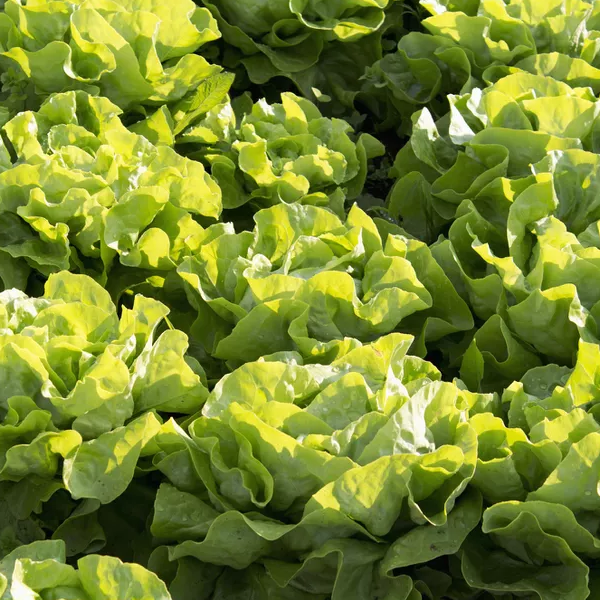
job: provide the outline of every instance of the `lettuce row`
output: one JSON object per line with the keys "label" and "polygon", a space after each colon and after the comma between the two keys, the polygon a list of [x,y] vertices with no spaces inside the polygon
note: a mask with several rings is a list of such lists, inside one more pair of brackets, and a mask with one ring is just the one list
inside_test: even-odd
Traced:
{"label": "lettuce row", "polygon": [[600,89],[600,74],[596,41],[600,25],[592,2],[582,1],[574,3],[566,13],[561,10],[560,3],[552,2],[532,9],[529,3],[518,1],[479,0],[463,2],[433,2],[422,0],[419,7],[426,13],[421,20],[422,31],[404,31],[405,35],[395,37],[392,51],[387,45],[387,40],[373,34],[351,45],[356,46],[352,59],[362,73],[359,77],[346,77],[342,86],[335,70],[343,64],[343,55],[338,51],[330,64],[326,59],[319,69],[319,76],[295,76],[296,83],[305,96],[313,98],[312,86],[333,97],[350,113],[354,107],[365,107],[379,129],[393,129],[409,136],[411,132],[410,116],[425,105],[438,119],[448,111],[447,94],[463,94],[492,83],[505,75],[522,71],[549,76],[574,86],[590,86],[596,94]]}
{"label": "lettuce row", "polygon": [[[90,275],[120,294],[122,280],[141,281],[153,276],[163,278],[204,244],[230,230],[228,223],[217,223],[224,209],[234,209],[248,203],[256,209],[282,202],[324,206],[343,216],[345,203],[357,198],[363,191],[370,159],[382,153],[382,145],[367,133],[356,138],[344,120],[323,118],[314,104],[290,94],[282,94],[282,104],[268,105],[264,100],[250,106],[238,125],[231,103],[219,104],[199,117],[192,111],[171,113],[165,108],[127,129],[120,118],[121,110],[105,98],[96,98],[81,90],[51,95],[37,112],[24,111],[6,123],[3,129],[8,145],[0,145],[0,219],[7,232],[0,243],[1,280],[5,287],[25,289],[32,275],[44,277],[64,269]],[[184,127],[177,139],[196,150],[187,154],[200,160],[184,157],[171,148],[179,125]]]}
{"label": "lettuce row", "polygon": [[[543,599],[588,597],[596,590],[594,566],[600,551],[594,525],[599,508],[595,465],[600,433],[597,417],[598,343],[580,341],[574,367],[535,366],[500,394],[469,391],[463,380],[444,381],[436,366],[407,352],[416,346],[413,336],[394,332],[341,348],[327,361],[286,348],[242,365],[220,379],[209,393],[201,367],[186,354],[185,335],[168,329],[156,335],[167,311],[159,302],[137,295],[133,309],[123,308],[120,319],[106,291],[85,276],[64,273],[50,276],[43,298],[30,298],[15,290],[1,293],[3,380],[9,382],[1,399],[0,540],[4,558],[0,563],[0,587],[8,600],[27,588],[36,593],[56,587],[76,598],[109,598],[121,584],[123,597],[189,598],[199,584],[207,600],[246,592],[298,599],[476,597],[477,589],[495,595],[525,592]],[[284,236],[258,236],[272,258],[286,259]],[[113,548],[127,530],[132,540],[118,549],[120,559],[94,556],[94,552]],[[313,207],[277,205],[272,211],[322,211],[322,218],[337,219],[332,213]],[[324,234],[315,240],[343,243],[343,227]],[[65,557],[78,559],[79,572],[64,565]],[[134,559],[158,575],[164,584],[140,566],[127,565]],[[375,230],[370,238],[361,231],[375,256]],[[361,215],[355,208],[348,219],[355,222]],[[134,508],[130,523],[122,520]]]}
{"label": "lettuce row", "polygon": [[[596,198],[597,128],[598,102],[589,87],[573,87],[547,76],[517,72],[501,78],[493,84],[461,96],[450,96],[450,112],[435,123],[427,108],[413,115],[414,131],[407,145],[398,154],[393,171],[398,178],[388,200],[388,210],[409,233],[434,243],[430,251],[482,324],[472,339],[462,362],[461,376],[472,389],[501,389],[533,367],[550,362],[572,368],[580,339],[589,342],[597,341],[600,298],[594,285],[598,248],[598,214]],[[408,203],[409,196],[420,201]]]}
{"label": "lettuce row", "polygon": [[[582,600],[600,595],[598,470],[600,453],[599,340],[598,76],[596,8],[583,0],[570,5],[462,0],[421,3],[434,15],[422,23],[429,32],[402,36],[397,51],[382,57],[384,36],[395,27],[397,3],[346,4],[282,3],[256,6],[215,0],[208,11],[190,3],[146,4],[7,2],[0,20],[5,110],[0,170],[0,458],[0,598],[211,600],[256,597],[307,600],[531,598],[537,600]],[[215,18],[223,31],[229,60],[245,53],[244,65],[257,82],[287,70],[305,96],[318,97],[325,112],[329,90],[346,107],[365,101],[380,127],[407,126],[412,111],[412,135],[391,170],[397,182],[380,217],[373,218],[351,202],[362,199],[368,160],[382,152],[380,144],[294,94],[283,93],[280,103],[226,97],[233,79],[192,52],[217,35]],[[294,70],[276,62],[299,54],[303,42],[320,60]],[[214,222],[238,208],[254,216],[254,225]],[[82,76],[98,59],[106,69],[91,82]]]}

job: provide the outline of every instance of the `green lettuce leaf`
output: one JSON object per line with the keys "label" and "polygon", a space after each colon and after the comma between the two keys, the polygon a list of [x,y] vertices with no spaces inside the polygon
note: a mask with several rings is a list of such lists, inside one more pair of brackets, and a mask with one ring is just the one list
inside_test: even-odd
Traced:
{"label": "green lettuce leaf", "polygon": [[201,164],[183,157],[164,145],[154,146],[146,138],[128,131],[119,119],[120,109],[105,98],[97,98],[82,92],[68,92],[50,97],[37,113],[23,112],[6,124],[4,130],[19,160],[0,173],[0,217],[11,231],[2,238],[0,253],[16,272],[13,277],[9,269],[6,285],[25,284],[30,269],[46,276],[64,269],[91,275],[105,284],[116,258],[124,266],[163,272],[174,269],[180,260],[210,234],[194,217],[219,218],[222,206],[220,189]]}
{"label": "green lettuce leaf", "polygon": [[202,56],[191,54],[204,44],[220,37],[216,22],[207,8],[198,8],[189,0],[178,0],[167,7],[152,0],[116,2],[97,0],[79,0],[72,2],[49,0],[25,5],[15,0],[8,0],[3,5],[0,62],[4,72],[2,95],[9,108],[15,112],[24,108],[36,110],[44,99],[52,93],[80,89],[105,96],[124,110],[132,109],[140,105],[173,102],[195,91],[201,81],[221,70],[218,66],[210,65]]}

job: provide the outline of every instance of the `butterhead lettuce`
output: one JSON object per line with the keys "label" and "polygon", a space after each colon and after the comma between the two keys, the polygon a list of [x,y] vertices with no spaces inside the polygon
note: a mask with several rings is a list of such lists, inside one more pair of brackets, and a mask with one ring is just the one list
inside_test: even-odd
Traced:
{"label": "butterhead lettuce", "polygon": [[213,108],[197,122],[182,130],[178,141],[184,150],[205,162],[223,190],[224,208],[235,208],[249,202],[259,207],[280,203],[299,203],[328,207],[338,214],[343,215],[345,201],[355,200],[363,190],[366,180],[369,160],[382,155],[385,150],[380,142],[368,134],[356,135],[350,125],[341,119],[324,117],[316,104],[287,91],[281,95],[281,102],[271,104],[262,99],[253,104],[241,99],[237,102],[224,102]]}
{"label": "butterhead lettuce", "polygon": [[[0,293],[0,376],[4,382],[0,398],[0,483],[3,499],[25,497],[25,503],[10,503],[2,508],[2,526],[4,542],[9,545],[22,534],[37,539],[44,535],[35,523],[39,518],[42,528],[53,530],[52,519],[41,506],[56,494],[83,501],[81,506],[65,504],[62,521],[74,510],[75,531],[64,525],[63,532],[70,555],[95,544],[105,537],[93,514],[103,504],[110,503],[123,493],[133,478],[139,457],[161,427],[162,415],[188,415],[200,409],[208,394],[203,368],[186,353],[188,342],[183,332],[167,329],[157,334],[169,310],[157,301],[137,296],[131,309],[123,309],[120,318],[107,292],[89,277],[63,272],[49,277],[43,298],[31,298],[16,289]],[[75,536],[77,518],[87,514],[91,523],[86,531]]]}
{"label": "butterhead lettuce", "polygon": [[167,4],[150,0],[128,0],[116,2],[109,0],[48,0],[33,2],[7,0],[0,15],[0,66],[3,70],[1,95],[5,105],[15,112],[24,108],[36,110],[43,99],[51,93],[74,89],[80,89],[104,96],[125,110],[145,105],[155,106],[179,100],[196,89],[202,80],[219,71],[219,67],[211,65],[201,56],[193,54],[200,46],[219,37],[217,25],[207,8],[198,8],[191,0],[175,0]]}
{"label": "butterhead lettuce", "polygon": [[200,243],[208,231],[196,220],[202,217],[214,222],[219,216],[222,206],[220,188],[200,163],[180,156],[166,145],[153,145],[144,137],[127,130],[119,118],[120,109],[107,99],[76,91],[51,96],[37,112],[24,111],[5,124],[4,131],[16,158],[14,163],[5,148],[0,185],[0,218],[7,233],[3,236],[0,253],[7,267],[0,277],[6,287],[24,288],[30,271],[46,276],[64,269],[87,274],[105,283],[114,264],[160,271],[170,271],[190,249]]}

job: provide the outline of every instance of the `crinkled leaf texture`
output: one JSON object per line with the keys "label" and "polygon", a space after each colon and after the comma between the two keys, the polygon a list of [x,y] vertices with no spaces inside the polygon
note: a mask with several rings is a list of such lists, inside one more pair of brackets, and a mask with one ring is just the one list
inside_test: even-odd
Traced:
{"label": "crinkled leaf texture", "polygon": [[200,81],[220,71],[220,67],[211,65],[202,57],[192,53],[204,44],[220,37],[216,22],[207,9],[198,7],[190,0],[174,0],[167,4],[150,0],[127,0],[116,2],[109,0],[45,0],[32,3],[6,0],[0,19],[2,24],[0,62],[8,77],[3,89],[9,107],[21,111],[23,106],[36,108],[46,95],[71,89],[82,89],[105,96],[125,110],[140,105],[154,105],[177,101],[197,88]]}
{"label": "crinkled leaf texture", "polygon": [[137,564],[124,563],[117,558],[108,556],[88,555],[78,560],[76,567],[67,564],[64,543],[59,541],[39,541],[20,547],[0,560],[0,599],[5,600],[17,600],[25,598],[66,598],[80,600],[113,600],[117,598],[124,600],[172,600],[165,585],[156,575]]}
{"label": "crinkled leaf texture", "polygon": [[108,100],[79,91],[52,95],[37,112],[22,112],[4,126],[4,131],[18,157],[16,162],[6,164],[0,174],[0,220],[3,229],[0,240],[0,261],[8,267],[0,276],[5,287],[25,287],[28,275],[32,270],[45,276],[64,270],[88,274],[105,284],[115,263],[160,274],[173,270],[183,257],[199,246],[210,230],[201,226],[197,219],[218,219],[222,209],[221,190],[200,163],[183,157],[165,145],[154,145],[142,136],[127,130],[119,119],[120,109]]}

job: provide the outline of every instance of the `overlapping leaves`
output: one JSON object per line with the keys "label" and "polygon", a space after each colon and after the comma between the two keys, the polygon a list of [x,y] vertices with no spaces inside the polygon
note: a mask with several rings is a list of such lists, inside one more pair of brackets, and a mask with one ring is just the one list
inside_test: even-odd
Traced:
{"label": "overlapping leaves", "polygon": [[30,271],[46,276],[64,269],[88,274],[105,283],[114,264],[160,271],[171,270],[209,234],[194,217],[219,218],[222,206],[220,189],[201,164],[181,156],[165,145],[154,146],[145,137],[128,131],[119,119],[120,109],[105,98],[97,98],[79,91],[53,95],[47,100],[38,112],[23,112],[4,125],[4,131],[17,157],[14,165],[7,149],[3,147],[0,181],[0,218],[3,230],[0,250],[3,286],[25,288]]}
{"label": "overlapping leaves", "polygon": [[342,217],[347,201],[355,200],[364,189],[369,160],[384,153],[384,147],[370,134],[355,135],[352,128],[347,122],[337,118],[325,118],[313,103],[292,93],[282,93],[280,103],[269,104],[264,99],[252,104],[247,97],[238,98],[233,102],[225,101],[197,115],[193,112],[174,114],[177,148],[205,163],[223,190],[224,208],[236,208],[249,202],[258,208],[279,203],[299,203],[327,207]]}
{"label": "overlapping leaves", "polygon": [[[589,87],[573,87],[547,76],[519,72],[505,76],[492,85],[461,96],[450,97],[451,112],[436,123],[427,109],[415,114],[412,139],[398,155],[394,169],[399,178],[389,200],[389,212],[400,218],[405,229],[423,239],[434,240],[441,232],[447,232],[434,243],[430,250],[482,323],[464,357],[461,374],[471,387],[500,390],[527,371],[548,361],[572,367],[580,339],[596,341],[597,331],[598,295],[594,284],[597,259],[597,215],[595,188],[597,101]],[[418,202],[407,201],[409,191]]]}
{"label": "overlapping leaves", "polygon": [[278,75],[293,77],[316,64],[325,46],[332,41],[340,41],[350,43],[375,32],[383,26],[386,11],[395,0],[347,0],[325,4],[321,2],[310,0],[286,0],[274,4],[260,1],[242,3],[231,0],[207,0],[202,3],[209,8],[216,19],[225,41],[237,50],[229,60],[233,63],[234,57],[242,62],[251,80],[256,83],[263,83]]}
{"label": "overlapping leaves", "polygon": [[7,0],[0,15],[0,66],[2,70],[2,93],[5,109],[15,112],[24,108],[36,110],[47,95],[71,89],[80,89],[107,97],[123,109],[134,109],[141,105],[157,105],[174,102],[195,91],[201,81],[221,70],[193,52],[206,43],[220,36],[215,20],[207,9],[198,7],[190,0],[176,0],[167,4],[150,0],[141,1],[81,0],[70,2],[62,0],[46,0],[34,2]]}
{"label": "overlapping leaves", "polygon": [[149,562],[178,591],[201,569],[209,597],[218,597],[234,569],[245,590],[278,590],[292,598],[412,597],[437,598],[484,589],[493,596],[508,592],[527,592],[539,598],[587,598],[594,582],[590,567],[598,556],[600,540],[594,535],[598,474],[583,465],[595,459],[599,426],[595,418],[593,389],[588,372],[596,344],[582,345],[574,372],[535,367],[502,398],[510,407],[510,426],[503,420],[503,404],[496,395],[467,392],[462,382],[441,382],[439,371],[425,361],[405,354],[412,341],[407,335],[392,334],[352,350],[329,365],[304,364],[296,353],[286,353],[245,365],[223,378],[211,393],[200,416],[184,430],[171,421],[158,433],[154,465],[168,478],[157,493],[151,531],[160,544]]}
{"label": "overlapping leaves", "polygon": [[[349,352],[328,366],[302,364],[299,356],[291,354],[247,364],[220,380],[203,408],[203,416],[189,424],[187,432],[168,422],[155,440],[160,449],[153,463],[168,478],[157,494],[151,532],[163,543],[149,560],[168,573],[168,562],[199,562],[230,568],[255,570],[251,563],[261,560],[266,589],[276,584],[290,590],[304,589],[307,597],[359,598],[380,593],[391,597],[413,586],[410,577],[391,577],[393,571],[454,552],[479,519],[482,503],[476,491],[457,499],[474,473],[476,454],[476,433],[464,419],[469,412],[495,405],[494,397],[470,394],[449,383],[441,383],[439,372],[424,360],[404,355],[411,344],[410,335],[392,334]],[[410,551],[411,539],[422,537],[432,542],[444,535],[451,537],[450,530],[459,537],[427,555],[416,556]],[[191,575],[178,571],[174,581]]]}
{"label": "overlapping leaves", "polygon": [[[201,407],[208,394],[203,371],[198,363],[186,355],[188,340],[182,332],[170,329],[155,335],[168,312],[164,305],[137,295],[131,310],[123,309],[120,319],[107,292],[88,277],[64,272],[49,278],[43,298],[30,298],[15,289],[0,293],[0,373],[3,383],[0,399],[0,484],[3,502],[0,532],[3,546],[12,546],[24,537],[43,538],[42,529],[58,529],[57,537],[67,540],[69,554],[75,554],[102,541],[104,535],[93,514],[101,505],[114,501],[124,492],[132,480],[139,457],[161,426],[161,414],[193,414]],[[56,493],[62,500],[63,517],[52,527],[53,518],[43,512],[43,507]],[[87,517],[85,532],[77,534],[78,519]],[[65,502],[63,489],[71,499]],[[71,500],[83,500],[79,506]]]}
{"label": "overlapping leaves", "polygon": [[426,345],[455,332],[469,330],[473,326],[472,315],[424,243],[399,235],[389,235],[384,242],[371,218],[355,205],[344,222],[327,210],[313,206],[282,204],[256,213],[254,232],[227,233],[204,244],[197,254],[183,261],[177,271],[185,282],[189,298],[198,311],[198,318],[190,334],[202,343],[209,355],[236,363],[283,351],[296,351],[308,360],[329,361],[357,346],[397,329],[416,334],[416,352],[424,354]]}
{"label": "overlapping leaves", "polygon": [[115,557],[92,555],[81,558],[77,564],[77,569],[66,563],[66,555],[64,543],[57,541],[39,541],[16,549],[0,561],[0,598],[7,600],[14,598],[60,597],[81,600],[110,600],[117,597],[126,600],[140,600],[145,597],[155,600],[170,600],[171,598],[163,582],[155,575],[137,564],[125,564]]}

